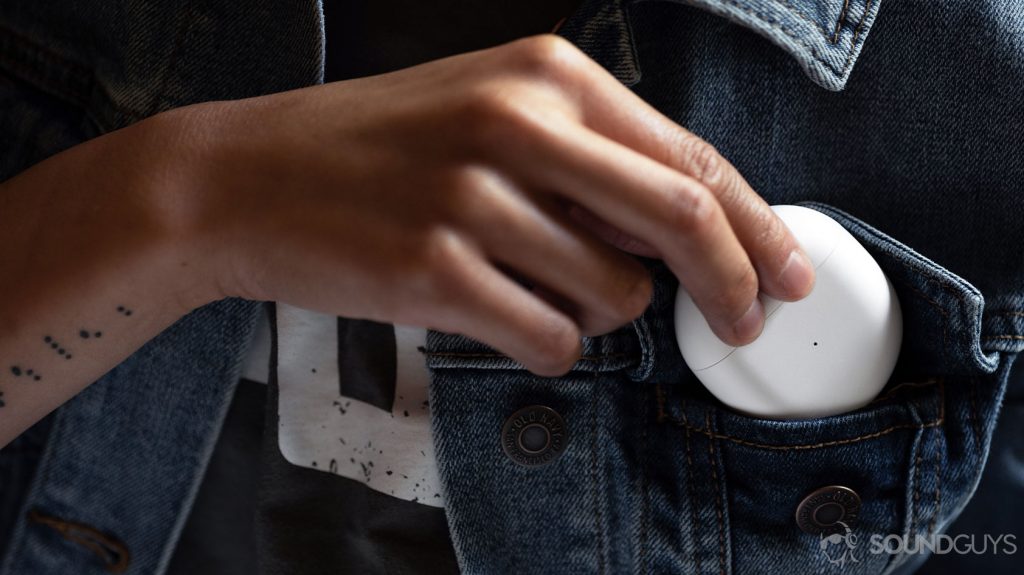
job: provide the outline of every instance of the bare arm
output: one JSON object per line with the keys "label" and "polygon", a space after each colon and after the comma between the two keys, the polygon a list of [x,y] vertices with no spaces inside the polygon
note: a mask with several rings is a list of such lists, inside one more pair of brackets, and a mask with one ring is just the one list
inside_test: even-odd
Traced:
{"label": "bare arm", "polygon": [[[580,356],[580,337],[606,333],[637,317],[648,305],[652,287],[644,267],[621,250],[664,259],[722,340],[738,346],[755,340],[764,325],[758,290],[789,302],[809,294],[814,270],[800,264],[800,246],[767,204],[711,146],[650,107],[567,41],[545,34],[387,74],[235,101],[205,103],[168,111],[55,156],[0,186],[0,444],[6,441],[102,375],[194,307],[228,296],[279,301],[330,314],[458,332],[493,346],[542,376],[566,373]],[[529,279],[536,289],[527,289],[506,275],[505,268]]]}
{"label": "bare arm", "polygon": [[156,199],[168,175],[160,169],[162,160],[156,152],[174,150],[170,142],[156,140],[152,123],[142,123],[87,142],[50,158],[0,185],[0,445],[5,445],[19,433],[114,367],[146,342],[195,307],[215,298],[212,293],[190,278],[205,277],[187,255],[189,242],[173,225],[173,202]]}

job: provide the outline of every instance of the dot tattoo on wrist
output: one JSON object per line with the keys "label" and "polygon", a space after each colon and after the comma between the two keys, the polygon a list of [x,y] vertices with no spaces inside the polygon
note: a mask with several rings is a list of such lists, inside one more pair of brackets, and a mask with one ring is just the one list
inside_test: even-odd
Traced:
{"label": "dot tattoo on wrist", "polygon": [[[43,343],[58,354],[68,360],[72,359],[73,355],[70,348],[61,342],[57,341],[54,336],[47,334],[42,337]],[[30,378],[35,381],[41,381],[42,375],[36,370],[27,368],[23,369],[21,365],[10,365],[10,372],[16,377],[20,377],[24,376]],[[78,335],[81,340],[98,339],[103,336],[103,332],[99,330],[94,330],[79,328]],[[133,311],[120,304],[115,310],[125,316],[131,316]]]}
{"label": "dot tattoo on wrist", "polygon": [[33,369],[27,369],[23,371],[21,367],[17,365],[12,365],[10,369],[11,372],[14,376],[19,377],[23,376],[30,377],[34,380],[38,381],[42,379],[42,376]]}
{"label": "dot tattoo on wrist", "polygon": [[53,339],[50,335],[46,335],[43,339],[44,343],[48,343],[51,349],[55,350],[60,355],[65,357],[65,359],[71,359],[71,353],[63,347],[64,346]]}

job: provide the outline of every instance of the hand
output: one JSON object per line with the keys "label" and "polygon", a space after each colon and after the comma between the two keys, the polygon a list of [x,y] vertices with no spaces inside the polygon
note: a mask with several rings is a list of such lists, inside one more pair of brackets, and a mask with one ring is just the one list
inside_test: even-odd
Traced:
{"label": "hand", "polygon": [[[736,346],[751,342],[761,331],[764,316],[756,297],[759,288],[776,299],[791,301],[809,294],[814,275],[786,226],[714,148],[654,110],[568,42],[554,35],[541,35],[379,76],[328,84],[238,101],[199,104],[162,114],[184,145],[171,171],[176,186],[166,209],[196,240],[197,249],[217,268],[216,295],[280,301],[326,313],[461,333],[493,346],[540,375],[560,375],[572,367],[580,352],[580,336],[604,334],[636,318],[649,304],[652,284],[643,266],[619,249],[663,259],[698,305],[721,340]],[[512,279],[517,273],[539,287],[529,290]]]}

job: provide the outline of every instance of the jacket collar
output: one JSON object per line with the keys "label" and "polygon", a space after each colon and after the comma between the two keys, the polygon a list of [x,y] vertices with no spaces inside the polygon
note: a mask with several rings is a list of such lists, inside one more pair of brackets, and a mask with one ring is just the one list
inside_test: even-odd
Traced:
{"label": "jacket collar", "polygon": [[641,74],[628,17],[628,6],[645,1],[665,1],[694,6],[711,12],[765,37],[794,58],[814,83],[827,90],[838,91],[844,88],[870,29],[875,20],[881,0],[585,0],[582,4],[565,22],[558,33],[572,40],[594,59],[604,65],[623,83],[632,85],[639,81]]}

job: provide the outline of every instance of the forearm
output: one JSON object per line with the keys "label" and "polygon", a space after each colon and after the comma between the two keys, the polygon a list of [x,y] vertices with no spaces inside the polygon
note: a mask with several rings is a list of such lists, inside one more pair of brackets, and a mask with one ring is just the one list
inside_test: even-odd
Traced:
{"label": "forearm", "polygon": [[152,160],[160,150],[155,134],[144,126],[134,126],[85,143],[57,155],[0,184],[0,434],[0,446],[9,442],[13,437],[88,386],[194,307],[215,299],[182,226],[180,214],[173,214],[173,176]]}

